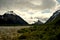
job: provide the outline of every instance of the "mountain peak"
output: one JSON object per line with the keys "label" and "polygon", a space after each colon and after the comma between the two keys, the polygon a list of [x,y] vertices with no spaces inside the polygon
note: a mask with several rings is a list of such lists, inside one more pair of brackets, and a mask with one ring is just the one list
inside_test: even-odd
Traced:
{"label": "mountain peak", "polygon": [[38,23],[38,25],[43,24],[39,19],[38,21],[33,24],[33,25],[37,25]]}
{"label": "mountain peak", "polygon": [[17,15],[12,11],[7,11],[9,12],[4,13],[4,15],[0,15],[0,25],[28,25],[28,24],[24,19]]}
{"label": "mountain peak", "polygon": [[17,15],[13,12],[15,11],[8,11],[4,14],[10,14]]}

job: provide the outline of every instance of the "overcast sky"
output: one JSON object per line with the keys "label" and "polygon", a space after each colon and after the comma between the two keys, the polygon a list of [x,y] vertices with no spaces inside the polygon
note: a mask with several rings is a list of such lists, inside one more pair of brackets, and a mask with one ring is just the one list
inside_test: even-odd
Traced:
{"label": "overcast sky", "polygon": [[0,14],[4,14],[6,12],[11,10],[15,12],[16,14],[20,16],[29,23],[34,23],[32,22],[37,21],[37,19],[38,19],[43,22],[45,22],[53,13],[55,11],[59,9],[60,9],[60,0],[0,0]]}

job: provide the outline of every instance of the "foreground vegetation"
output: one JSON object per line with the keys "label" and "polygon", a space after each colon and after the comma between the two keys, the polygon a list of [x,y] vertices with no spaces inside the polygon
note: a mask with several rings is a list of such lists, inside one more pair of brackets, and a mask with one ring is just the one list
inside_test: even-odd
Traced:
{"label": "foreground vegetation", "polygon": [[[3,32],[3,34],[4,35],[0,35],[1,36],[0,39],[1,40],[59,40],[60,38],[60,25],[50,24],[45,24],[38,26],[36,25],[32,27],[28,28],[24,28],[17,30],[19,29],[15,30],[16,29],[10,31],[12,31],[11,33],[13,33],[13,34],[11,35],[12,34],[6,35],[10,32],[8,31],[9,30],[5,31],[6,33]],[[14,33],[13,32],[16,31],[15,32],[17,33]],[[8,32],[8,33],[7,34],[7,32]]]}
{"label": "foreground vegetation", "polygon": [[40,26],[36,26],[29,28],[18,30],[18,33],[22,33],[22,35],[17,38],[20,40],[59,40],[60,34],[60,25],[42,25]]}
{"label": "foreground vegetation", "polygon": [[25,28],[17,31],[18,33],[22,33],[22,35],[18,37],[18,40],[60,40],[60,17],[59,19],[60,15],[58,15],[55,19],[45,24],[39,25],[40,26],[36,25],[34,26],[29,28]]}

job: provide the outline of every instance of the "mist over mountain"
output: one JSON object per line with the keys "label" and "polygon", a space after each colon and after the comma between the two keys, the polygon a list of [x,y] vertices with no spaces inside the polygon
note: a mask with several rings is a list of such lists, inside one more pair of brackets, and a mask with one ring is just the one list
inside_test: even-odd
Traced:
{"label": "mist over mountain", "polygon": [[0,25],[28,25],[28,23],[23,19],[19,16],[17,15],[12,11],[9,11],[7,12],[2,15],[0,15]]}
{"label": "mist over mountain", "polygon": [[37,25],[44,24],[39,20],[32,25]]}

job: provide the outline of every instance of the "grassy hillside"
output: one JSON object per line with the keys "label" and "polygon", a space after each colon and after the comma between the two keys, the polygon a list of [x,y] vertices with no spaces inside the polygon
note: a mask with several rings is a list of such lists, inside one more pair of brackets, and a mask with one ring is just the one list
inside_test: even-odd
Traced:
{"label": "grassy hillside", "polygon": [[44,25],[40,26],[35,26],[31,28],[26,29],[28,28],[24,29],[22,29],[18,31],[18,33],[22,33],[22,35],[17,38],[20,40],[24,40],[22,39],[27,40],[58,40],[60,36],[60,26],[56,25]]}
{"label": "grassy hillside", "polygon": [[18,37],[18,40],[59,40],[60,38],[60,19],[58,15],[54,20],[49,23],[40,25],[39,26],[35,25],[35,26],[28,28],[26,28],[16,31],[21,34],[22,32],[22,35]]}

